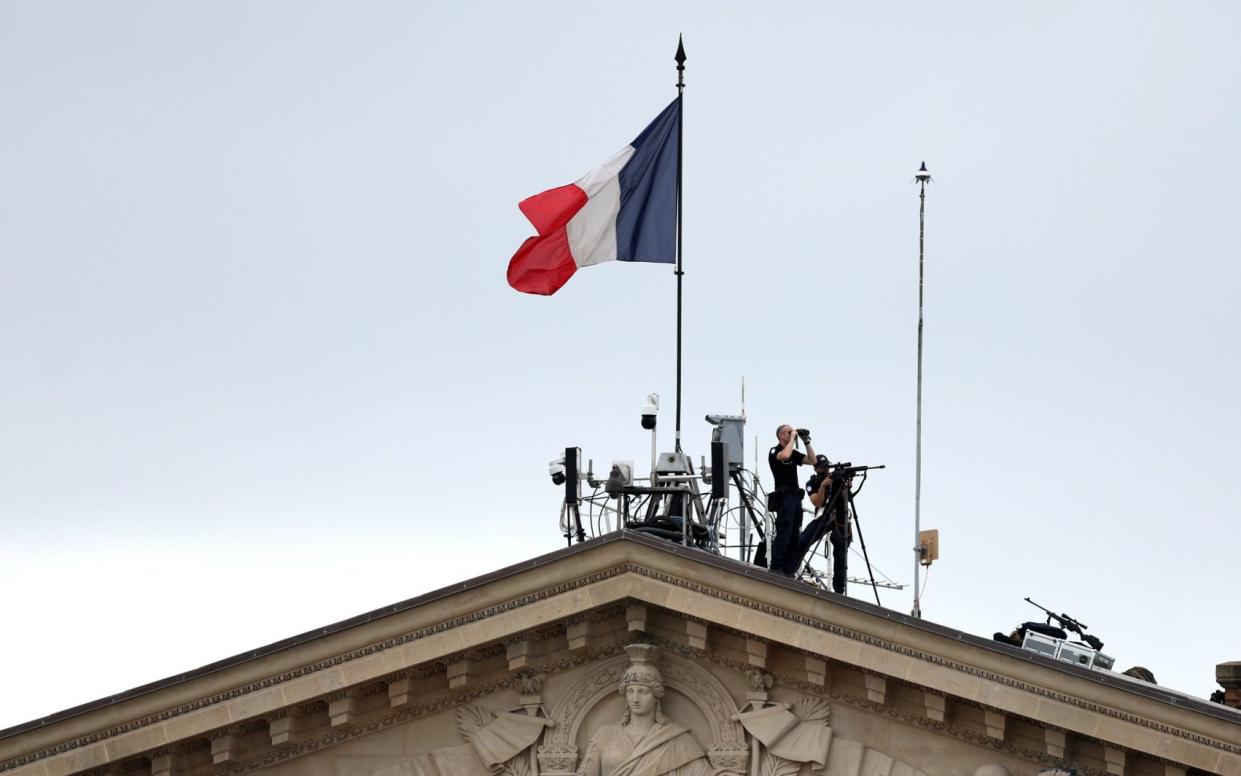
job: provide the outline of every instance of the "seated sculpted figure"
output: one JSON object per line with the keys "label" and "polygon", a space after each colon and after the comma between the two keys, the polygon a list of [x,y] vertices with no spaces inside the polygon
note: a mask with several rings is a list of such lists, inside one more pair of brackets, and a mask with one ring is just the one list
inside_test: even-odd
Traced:
{"label": "seated sculpted figure", "polygon": [[714,772],[702,748],[687,729],[669,720],[662,712],[660,700],[664,694],[661,672],[654,663],[657,647],[644,644],[626,646],[632,662],[619,681],[619,692],[626,700],[627,710],[620,724],[605,726],[596,731],[575,776],[709,776]]}

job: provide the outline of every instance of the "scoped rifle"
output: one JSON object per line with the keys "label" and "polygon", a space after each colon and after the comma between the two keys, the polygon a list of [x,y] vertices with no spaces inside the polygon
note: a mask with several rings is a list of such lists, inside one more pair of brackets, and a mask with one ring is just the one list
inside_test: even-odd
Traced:
{"label": "scoped rifle", "polygon": [[1047,624],[1051,624],[1053,619],[1064,630],[1078,634],[1086,644],[1097,651],[1101,651],[1103,647],[1103,642],[1095,636],[1086,634],[1085,630],[1089,627],[1079,621],[1064,613],[1058,614],[1036,603],[1027,596],[1024,600],[1042,610],[1047,616]]}

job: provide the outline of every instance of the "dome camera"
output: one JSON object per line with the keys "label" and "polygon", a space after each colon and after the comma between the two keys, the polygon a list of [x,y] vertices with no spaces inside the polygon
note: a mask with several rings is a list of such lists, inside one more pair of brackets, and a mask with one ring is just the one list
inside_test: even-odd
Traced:
{"label": "dome camera", "polygon": [[643,429],[652,430],[656,428],[656,421],[659,408],[659,397],[657,393],[650,393],[647,397],[641,409],[641,425]]}

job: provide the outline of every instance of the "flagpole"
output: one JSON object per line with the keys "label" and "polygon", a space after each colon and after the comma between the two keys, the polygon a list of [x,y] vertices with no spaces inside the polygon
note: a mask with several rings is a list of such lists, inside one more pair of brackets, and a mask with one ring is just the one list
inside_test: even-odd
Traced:
{"label": "flagpole", "polygon": [[674,58],[677,63],[678,79],[677,83],[678,99],[682,101],[677,116],[678,125],[677,129],[678,139],[676,180],[677,242],[676,259],[677,297],[676,366],[676,395],[675,452],[681,452],[682,365],[682,280],[683,276],[682,227],[683,214],[682,203],[683,116],[684,63],[687,58],[684,51],[682,39],[679,34],[677,51]]}

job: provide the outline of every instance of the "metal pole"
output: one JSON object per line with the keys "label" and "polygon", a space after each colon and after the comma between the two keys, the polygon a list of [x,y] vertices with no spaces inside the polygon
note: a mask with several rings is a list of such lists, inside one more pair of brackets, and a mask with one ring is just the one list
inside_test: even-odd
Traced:
{"label": "metal pole", "polygon": [[678,112],[678,138],[676,184],[677,238],[676,261],[677,291],[676,375],[676,409],[675,432],[675,450],[681,453],[682,361],[682,281],[683,276],[682,251],[682,221],[683,217],[682,200],[683,117],[684,63],[687,59],[680,34],[678,40],[678,48],[674,58],[677,63],[678,79],[677,83],[678,99],[682,101],[681,108]]}
{"label": "metal pole", "polygon": [[651,431],[651,455],[650,482],[652,486],[656,486],[657,449],[657,439],[656,435],[657,431],[654,427]]}
{"label": "metal pole", "polygon": [[919,238],[918,322],[917,327],[917,401],[915,491],[914,595],[912,617],[921,618],[919,577],[921,560],[920,527],[921,440],[922,434],[922,390],[924,275],[924,243],[925,197],[926,186],[931,178],[924,161],[915,176],[915,182],[920,185]]}

